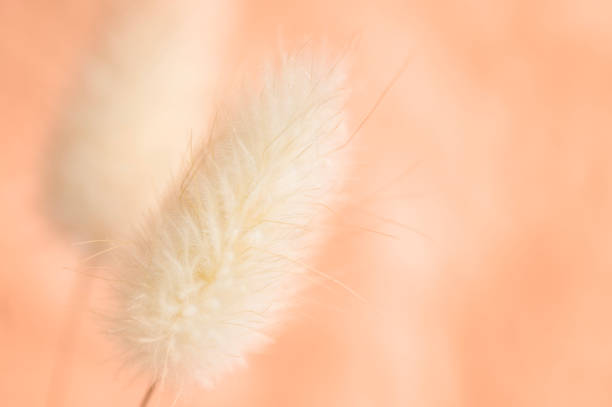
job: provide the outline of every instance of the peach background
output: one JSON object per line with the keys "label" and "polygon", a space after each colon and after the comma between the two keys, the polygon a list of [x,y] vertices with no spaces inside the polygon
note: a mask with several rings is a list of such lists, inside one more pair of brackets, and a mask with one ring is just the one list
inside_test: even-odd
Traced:
{"label": "peach background", "polygon": [[[355,166],[349,188],[352,203],[339,210],[338,229],[319,261],[319,267],[350,285],[368,300],[363,304],[333,284],[307,292],[301,314],[281,332],[276,344],[250,359],[249,367],[227,377],[214,391],[186,391],[178,406],[603,406],[612,404],[612,289],[610,240],[612,227],[612,141],[612,7],[600,1],[402,1],[312,1],[289,5],[282,1],[228,1],[227,53],[221,61],[231,73],[235,62],[255,60],[274,51],[279,33],[290,42],[307,37],[326,39],[334,51],[357,39],[349,54],[353,95],[349,108],[354,128],[407,57],[408,68],[354,140]],[[72,270],[78,255],[40,213],[40,173],[52,126],[81,60],[104,26],[112,1],[34,1],[4,0],[0,5],[0,400],[2,406],[136,406],[146,382],[118,370],[119,364],[87,311],[100,298],[99,281],[91,281],[97,294],[85,305],[77,294],[84,283]],[[73,309],[82,310],[83,320],[74,343],[61,338],[62,327]],[[50,385],[53,366],[71,368]],[[159,405],[172,405],[169,391]],[[73,362],[64,358],[73,350]]]}

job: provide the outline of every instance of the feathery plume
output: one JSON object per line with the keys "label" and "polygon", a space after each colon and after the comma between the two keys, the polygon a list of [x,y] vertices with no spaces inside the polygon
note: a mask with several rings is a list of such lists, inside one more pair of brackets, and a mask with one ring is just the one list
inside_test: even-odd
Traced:
{"label": "feathery plume", "polygon": [[205,131],[222,40],[219,28],[223,23],[223,6],[214,2],[203,3],[192,0],[181,0],[177,2],[144,2],[146,6],[130,10],[124,4],[111,22],[110,28],[86,63],[79,80],[75,81],[75,91],[58,124],[46,176],[49,206],[56,221],[74,235],[84,240],[109,238],[118,239],[140,221],[148,209],[156,204],[166,185],[180,169],[180,163],[187,151],[190,139]]}
{"label": "feathery plume", "polygon": [[249,96],[225,114],[218,115],[208,141],[194,156],[185,177],[172,189],[156,215],[152,217],[132,246],[119,257],[120,278],[116,284],[117,306],[112,319],[112,332],[119,341],[128,358],[153,375],[155,380],[197,381],[208,387],[223,373],[243,362],[245,354],[268,341],[268,335],[291,303],[291,297],[300,287],[300,275],[308,270],[305,261],[313,244],[316,223],[324,210],[319,204],[325,201],[339,176],[338,152],[332,153],[344,140],[344,95],[342,70],[293,56],[284,59],[277,75],[268,75],[259,94]]}

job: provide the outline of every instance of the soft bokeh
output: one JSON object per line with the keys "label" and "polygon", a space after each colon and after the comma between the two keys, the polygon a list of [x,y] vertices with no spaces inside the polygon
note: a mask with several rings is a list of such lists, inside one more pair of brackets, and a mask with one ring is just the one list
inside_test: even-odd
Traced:
{"label": "soft bokeh", "polygon": [[[601,1],[421,1],[313,1],[290,4],[280,1],[227,1],[227,19],[210,25],[210,36],[229,31],[219,60],[227,82],[277,50],[278,43],[327,42],[330,50],[344,53],[351,69],[351,125],[355,129],[406,60],[407,68],[354,138],[350,147],[355,157],[345,205],[336,209],[336,229],[317,266],[359,293],[363,301],[333,282],[308,290],[296,318],[262,354],[252,356],[248,367],[231,375],[212,391],[185,389],[176,406],[518,406],[603,406],[612,404],[612,331],[609,316],[612,305],[612,195],[612,141],[612,7]],[[104,299],[104,280],[83,278],[77,271],[78,252],[69,239],[59,234],[41,212],[41,173],[55,123],[84,58],[99,37],[118,2],[65,0],[53,2],[6,0],[0,4],[0,402],[8,406],[136,406],[145,390],[146,381],[123,370],[90,311]],[[172,405],[174,393],[167,391],[159,405]],[[94,291],[89,300],[78,294],[90,283]],[[63,334],[66,326],[78,327],[75,339]]]}

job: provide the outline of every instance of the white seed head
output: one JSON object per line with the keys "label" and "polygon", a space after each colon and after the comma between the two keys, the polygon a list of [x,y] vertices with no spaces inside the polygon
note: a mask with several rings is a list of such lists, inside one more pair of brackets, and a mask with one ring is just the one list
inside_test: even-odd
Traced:
{"label": "white seed head", "polygon": [[186,174],[170,192],[159,211],[144,228],[136,243],[120,259],[121,283],[116,284],[117,300],[113,331],[128,355],[145,370],[153,372],[156,379],[196,380],[205,385],[213,383],[220,374],[243,363],[244,355],[268,341],[270,331],[278,322],[300,286],[301,274],[307,271],[305,261],[312,246],[317,220],[339,174],[337,167],[329,164],[338,154],[333,151],[345,140],[343,75],[338,67],[319,64],[296,57],[285,59],[277,74],[271,74],[265,79],[262,91],[241,101],[237,106],[218,116],[207,143],[194,156]]}
{"label": "white seed head", "polygon": [[201,26],[216,21],[211,15],[217,15],[221,6],[209,5],[199,6],[189,0],[181,0],[167,4],[157,2],[129,13],[119,14],[88,60],[75,84],[74,92],[58,123],[47,172],[48,196],[52,214],[59,224],[82,239],[117,238],[137,224],[148,209],[158,203],[159,196],[170,180],[180,169],[180,162],[187,152],[190,138],[197,137],[205,131],[208,119],[207,110],[216,74],[217,42],[211,34],[206,35]]}

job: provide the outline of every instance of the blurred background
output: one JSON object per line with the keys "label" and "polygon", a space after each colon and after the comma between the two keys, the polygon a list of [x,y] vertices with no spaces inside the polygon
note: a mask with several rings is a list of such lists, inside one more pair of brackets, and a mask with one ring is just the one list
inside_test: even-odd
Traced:
{"label": "blurred background", "polygon": [[[117,19],[146,21],[149,10],[182,9],[205,40],[202,50],[208,68],[202,72],[210,90],[202,109],[207,118],[226,88],[245,72],[256,72],[267,57],[306,41],[323,44],[331,53],[346,54],[351,95],[347,109],[352,130],[368,117],[350,145],[353,161],[343,203],[335,212],[335,230],[316,261],[319,268],[358,292],[363,302],[334,284],[313,287],[305,294],[297,317],[281,329],[274,344],[249,359],[248,367],[226,376],[213,390],[183,389],[176,406],[487,406],[612,406],[612,250],[612,139],[612,5],[594,0],[533,1],[522,0],[412,1],[321,1],[295,2],[246,0],[219,2],[183,0],[161,5],[145,0],[129,3],[110,0],[1,0],[0,9],[0,404],[10,406],[136,406],[146,389],[146,379],[125,368],[96,323],[93,310],[105,300],[104,281],[76,273],[83,256],[74,237],[59,231],[44,209],[47,164],[60,122],[91,56],[114,29]],[[151,405],[172,406],[177,390],[156,393]],[[370,117],[368,112],[407,60],[408,65]]]}

